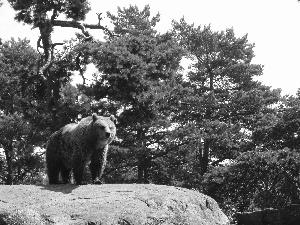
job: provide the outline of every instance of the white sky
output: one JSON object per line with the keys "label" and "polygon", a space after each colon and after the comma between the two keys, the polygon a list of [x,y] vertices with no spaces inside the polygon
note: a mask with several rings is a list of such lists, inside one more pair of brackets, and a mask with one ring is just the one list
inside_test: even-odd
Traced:
{"label": "white sky", "polygon": [[[272,88],[282,88],[282,94],[295,94],[300,85],[300,7],[300,3],[296,0],[186,0],[182,1],[144,0],[110,0],[106,1],[94,0],[90,0],[92,10],[87,17],[86,23],[97,24],[97,13],[101,12],[105,15],[108,10],[116,15],[117,10],[117,6],[124,7],[131,5],[137,5],[141,11],[145,5],[149,4],[153,17],[158,11],[161,15],[161,20],[156,28],[160,32],[165,32],[171,28],[171,21],[174,19],[178,21],[184,16],[187,23],[193,23],[197,26],[211,24],[213,30],[219,31],[233,27],[237,37],[240,37],[248,33],[248,39],[250,43],[255,43],[254,51],[256,56],[252,62],[264,65],[264,75],[259,78],[265,85],[272,86]],[[0,36],[4,41],[8,40],[12,37],[28,38],[35,48],[39,33],[37,29],[33,30],[29,26],[18,23],[13,20],[14,12],[6,1],[4,0],[4,4],[0,9]],[[54,42],[59,42],[74,36],[75,31],[77,32],[80,30],[69,28],[55,28],[53,36]],[[102,36],[102,31],[93,31],[92,33],[96,38]],[[104,18],[101,25],[109,25],[108,19]]]}

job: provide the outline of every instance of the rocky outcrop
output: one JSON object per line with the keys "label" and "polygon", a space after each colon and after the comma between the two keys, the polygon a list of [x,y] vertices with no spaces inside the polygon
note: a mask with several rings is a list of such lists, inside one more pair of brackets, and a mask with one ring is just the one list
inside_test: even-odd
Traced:
{"label": "rocky outcrop", "polygon": [[236,214],[236,218],[237,222],[238,225],[292,225],[299,225],[300,223],[300,205],[291,205],[280,209],[266,209],[261,211],[245,213],[240,213]]}
{"label": "rocky outcrop", "polygon": [[182,225],[225,225],[229,224],[229,220],[222,212],[215,201],[211,198],[198,192],[186,189],[159,185],[125,184],[106,184],[104,185],[86,185],[82,186],[68,185],[40,186],[28,186],[24,185],[14,186],[0,186],[0,224],[65,224],[74,224],[128,225],[159,224],[169,225],[173,224]]}

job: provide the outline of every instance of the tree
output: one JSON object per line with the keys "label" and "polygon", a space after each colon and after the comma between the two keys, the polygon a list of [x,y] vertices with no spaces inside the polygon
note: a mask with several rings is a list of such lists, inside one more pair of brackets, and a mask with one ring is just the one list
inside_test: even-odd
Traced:
{"label": "tree", "polygon": [[[240,38],[235,37],[233,29],[227,29],[226,31],[218,32],[212,31],[211,26],[195,27],[186,23],[183,18],[179,22],[173,21],[173,33],[178,39],[180,44],[188,50],[187,58],[191,60],[187,84],[192,90],[189,95],[182,100],[181,107],[177,113],[177,121],[188,125],[192,124],[200,130],[197,133],[199,137],[193,137],[194,142],[197,141],[197,152],[199,166],[198,170],[200,175],[204,175],[207,171],[209,164],[215,165],[227,159],[234,159],[239,151],[245,151],[251,139],[251,133],[256,122],[262,113],[271,110],[270,106],[278,101],[280,93],[277,89],[273,91],[269,88],[254,80],[253,78],[262,74],[263,69],[261,65],[252,64],[251,61],[254,56],[253,44],[248,43],[247,35]],[[210,161],[214,158],[215,162]]]}
{"label": "tree", "polygon": [[36,127],[43,127],[46,135],[49,127],[50,121],[49,115],[45,108],[47,106],[47,102],[45,99],[46,92],[44,83],[40,76],[35,72],[37,67],[36,62],[38,59],[38,53],[30,46],[29,41],[25,39],[16,41],[13,39],[4,43],[0,50],[0,110],[6,115],[12,115],[17,113]]}
{"label": "tree", "polygon": [[178,44],[174,41],[170,33],[162,34],[156,34],[154,27],[159,20],[158,14],[152,18],[150,16],[150,7],[146,6],[141,12],[136,6],[131,6],[127,9],[118,9],[118,16],[107,13],[115,26],[114,33],[119,36],[109,37],[105,43],[101,43],[91,49],[93,60],[100,73],[96,82],[89,90],[96,100],[104,99],[115,106],[115,111],[119,113],[118,137],[121,141],[120,145],[130,149],[135,154],[138,177],[138,182],[149,182],[150,177],[149,170],[154,159],[161,150],[159,145],[166,136],[167,130],[171,125],[169,120],[171,103],[174,98],[173,93],[179,85],[177,81],[177,72],[181,58],[182,51]]}
{"label": "tree", "polygon": [[[5,177],[1,177],[1,179],[5,181],[5,184],[13,184],[13,171],[14,149],[14,142],[20,141],[22,140],[22,136],[29,132],[29,130],[27,124],[23,122],[21,118],[17,115],[15,114],[12,116],[3,116],[0,120],[0,126],[1,130],[0,137],[0,141],[1,147],[3,147],[7,164],[7,168],[6,175]],[[1,172],[3,173],[3,169],[1,169],[2,171]]]}
{"label": "tree", "polygon": [[[60,87],[64,78],[69,78],[71,75],[66,68],[62,67],[63,63],[58,59],[56,59],[54,50],[57,45],[61,45],[64,43],[53,43],[51,39],[51,35],[55,26],[77,28],[81,30],[85,41],[89,41],[93,38],[85,28],[94,29],[101,29],[110,34],[111,34],[107,28],[100,25],[100,17],[97,25],[92,25],[81,23],[80,20],[84,20],[86,15],[90,9],[88,1],[84,0],[60,0],[56,1],[48,0],[36,1],[16,0],[9,0],[10,5],[17,11],[15,18],[16,20],[33,26],[33,28],[38,28],[40,32],[40,36],[36,47],[43,50],[39,59],[37,73],[44,84],[45,93],[45,97],[47,101],[47,105],[48,111],[52,113],[52,120],[55,125],[58,119],[57,112]],[[71,20],[59,20],[58,17],[63,14],[68,19],[73,19]]]}
{"label": "tree", "polygon": [[29,40],[24,39],[24,40],[19,39],[17,42],[13,39],[9,41],[4,42],[0,49],[0,84],[1,88],[0,93],[0,110],[6,114],[13,114],[16,112],[22,112],[25,116],[27,113],[27,109],[30,104],[33,104],[32,101],[34,97],[39,97],[35,95],[42,95],[38,90],[41,84],[38,78],[34,73],[36,66],[36,60],[38,59],[38,55],[36,51],[29,45]]}
{"label": "tree", "polygon": [[43,170],[44,166],[42,162],[42,156],[34,152],[34,145],[31,143],[34,139],[34,134],[31,127],[29,123],[22,118],[22,117],[15,113],[16,114],[10,115],[2,114],[0,118],[0,147],[3,148],[5,159],[5,163],[1,165],[0,172],[0,183],[9,184],[9,185],[21,183],[33,182],[42,170]]}
{"label": "tree", "polygon": [[[36,67],[36,62],[38,55],[36,51],[29,45],[29,41],[25,39],[16,41],[14,39],[4,42],[0,49],[0,128],[0,147],[4,153],[4,163],[1,167],[1,182],[8,184],[23,182],[28,181],[30,174],[35,176],[43,169],[42,158],[34,152],[35,147],[44,144],[44,135],[48,135],[47,130],[39,131],[37,125],[40,121],[34,121],[37,119],[35,115],[39,114],[41,119],[44,114],[42,110],[43,99],[42,101],[43,91],[40,91],[40,85],[44,84],[38,78],[34,72]],[[40,122],[39,126],[43,126],[44,124]]]}

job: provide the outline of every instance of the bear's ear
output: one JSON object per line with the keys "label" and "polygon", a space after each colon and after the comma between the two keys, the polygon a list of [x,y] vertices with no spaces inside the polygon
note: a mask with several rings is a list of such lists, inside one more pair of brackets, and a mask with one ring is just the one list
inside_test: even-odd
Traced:
{"label": "bear's ear", "polygon": [[93,122],[95,122],[97,119],[97,115],[98,114],[94,113],[92,115]]}
{"label": "bear's ear", "polygon": [[116,121],[116,119],[114,115],[111,115],[110,118],[111,121],[115,123]]}

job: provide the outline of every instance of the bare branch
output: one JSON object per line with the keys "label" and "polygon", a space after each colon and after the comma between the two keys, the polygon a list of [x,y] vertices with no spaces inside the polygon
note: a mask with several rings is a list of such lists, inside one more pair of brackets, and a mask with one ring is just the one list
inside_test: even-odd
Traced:
{"label": "bare branch", "polygon": [[98,24],[100,27],[100,23],[103,18],[101,17],[102,13],[96,13],[98,17]]}
{"label": "bare branch", "polygon": [[52,43],[52,48],[55,48],[56,45],[64,45],[64,43],[54,43],[53,45]]}
{"label": "bare branch", "polygon": [[100,29],[106,31],[110,36],[114,36],[110,30],[106,27],[103,26],[99,24],[88,24],[82,23],[75,21],[70,21],[54,20],[53,25],[53,26],[68,27],[76,28],[81,29],[81,30],[84,35],[89,37],[90,36],[88,32],[87,33],[86,28],[93,29]]}

